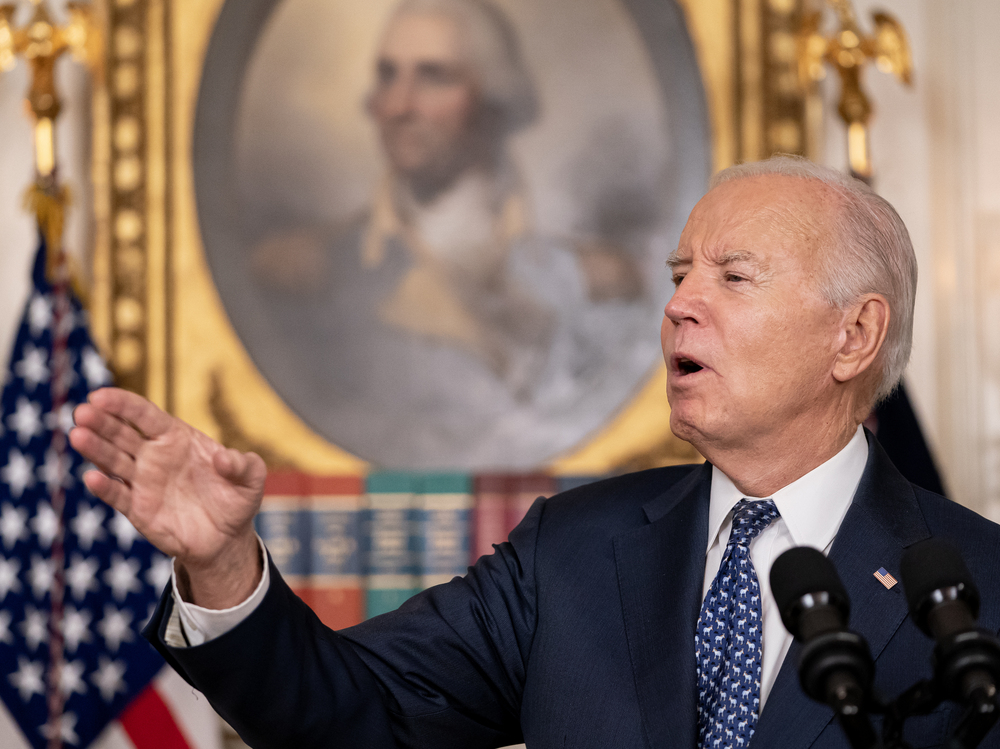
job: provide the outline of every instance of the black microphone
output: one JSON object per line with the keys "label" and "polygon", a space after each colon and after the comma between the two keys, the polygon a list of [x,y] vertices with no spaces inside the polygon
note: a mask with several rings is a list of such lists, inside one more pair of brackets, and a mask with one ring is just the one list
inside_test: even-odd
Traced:
{"label": "black microphone", "polygon": [[935,676],[946,696],[958,702],[967,703],[994,699],[1000,679],[1000,642],[993,633],[978,629],[976,625],[980,604],[979,592],[959,552],[943,539],[931,538],[910,547],[904,554],[901,563],[901,576],[911,615],[919,628],[936,641],[934,658]]}
{"label": "black microphone", "polygon": [[770,573],[771,588],[785,627],[803,645],[799,657],[799,671],[801,687],[809,697],[832,707],[853,747],[870,747],[876,745],[876,738],[866,711],[870,696],[874,670],[874,664],[866,640],[846,628],[850,607],[848,595],[833,565],[819,550],[807,547],[795,547],[781,554],[772,566]]}

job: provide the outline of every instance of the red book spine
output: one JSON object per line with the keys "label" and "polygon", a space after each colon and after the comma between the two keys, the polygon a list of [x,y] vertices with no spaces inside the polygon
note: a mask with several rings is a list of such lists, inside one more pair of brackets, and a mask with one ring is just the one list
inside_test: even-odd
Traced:
{"label": "red book spine", "polygon": [[471,555],[471,563],[475,563],[479,557],[493,553],[493,545],[501,543],[507,539],[507,507],[510,490],[510,477],[505,474],[481,474],[474,479],[474,503]]}
{"label": "red book spine", "polygon": [[521,521],[537,498],[541,496],[548,497],[556,493],[556,481],[554,477],[542,474],[517,474],[510,477],[511,489],[506,509],[506,534],[510,533]]}

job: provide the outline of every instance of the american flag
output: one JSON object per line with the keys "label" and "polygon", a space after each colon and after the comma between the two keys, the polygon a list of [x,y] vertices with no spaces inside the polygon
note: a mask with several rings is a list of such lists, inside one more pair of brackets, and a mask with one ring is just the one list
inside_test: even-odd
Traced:
{"label": "american flag", "polygon": [[[138,632],[170,577],[170,561],[142,538],[126,518],[91,496],[80,478],[89,467],[67,444],[73,409],[91,390],[110,383],[110,376],[89,335],[85,312],[66,284],[52,285],[47,278],[44,241],[34,263],[32,290],[15,341],[0,402],[0,720],[0,743],[5,747],[86,747],[100,744],[152,749],[180,749],[218,746],[218,723],[212,736],[195,739],[171,709],[191,691],[160,675],[165,663]],[[200,697],[202,714],[209,708]]]}
{"label": "american flag", "polygon": [[888,589],[890,589],[896,585],[898,581],[883,567],[881,567],[872,574]]}

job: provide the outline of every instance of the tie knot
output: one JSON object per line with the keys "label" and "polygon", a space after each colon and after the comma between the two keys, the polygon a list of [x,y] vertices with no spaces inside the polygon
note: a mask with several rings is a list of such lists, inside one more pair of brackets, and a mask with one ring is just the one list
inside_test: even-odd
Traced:
{"label": "tie knot", "polygon": [[731,535],[728,543],[746,545],[775,519],[779,517],[779,513],[773,501],[769,499],[763,500],[742,499],[734,508]]}

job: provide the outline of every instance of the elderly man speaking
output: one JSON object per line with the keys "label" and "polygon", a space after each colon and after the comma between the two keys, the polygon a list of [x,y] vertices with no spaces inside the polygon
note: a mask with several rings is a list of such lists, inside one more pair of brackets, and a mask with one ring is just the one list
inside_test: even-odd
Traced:
{"label": "elderly man speaking", "polygon": [[[425,591],[394,612],[341,632],[331,632],[289,591],[252,529],[266,474],[260,457],[226,449],[139,397],[119,390],[101,390],[77,410],[72,445],[101,468],[85,475],[90,490],[127,516],[147,538],[175,559],[175,576],[146,632],[156,647],[254,747],[492,747],[525,741],[529,747],[846,747],[830,710],[807,699],[797,684],[795,646],[783,628],[768,583],[769,567],[780,552],[796,544],[821,548],[835,563],[854,604],[850,626],[868,639],[877,665],[876,689],[891,696],[927,673],[930,645],[909,619],[900,586],[888,588],[872,574],[881,568],[897,573],[903,549],[934,534],[960,539],[966,561],[983,591],[982,624],[996,631],[1000,618],[995,571],[1000,557],[1000,528],[966,510],[907,483],[861,423],[871,406],[898,383],[910,349],[916,266],[907,231],[892,207],[862,184],[804,161],[780,158],[725,170],[693,211],[669,264],[678,288],[665,308],[662,337],[673,431],[699,448],[709,462],[621,476],[537,502],[506,542],[454,581]],[[939,746],[958,716],[947,707],[907,723],[920,747]]]}

